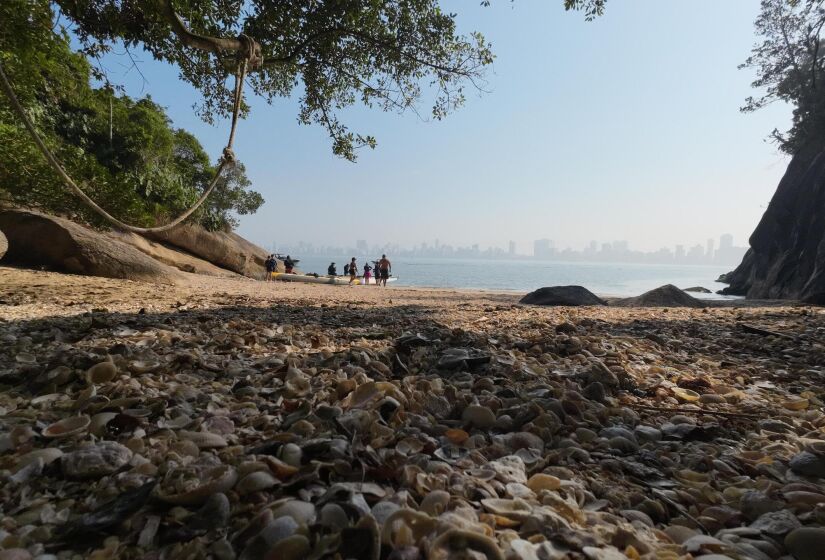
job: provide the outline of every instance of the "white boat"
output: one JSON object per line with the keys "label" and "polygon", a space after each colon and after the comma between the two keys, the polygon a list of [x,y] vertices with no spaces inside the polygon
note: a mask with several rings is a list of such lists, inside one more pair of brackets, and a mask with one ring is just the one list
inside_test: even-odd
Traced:
{"label": "white boat", "polygon": [[[277,272],[273,274],[273,279],[281,281],[336,285],[350,285],[350,278],[346,276],[312,275],[291,273],[291,274]],[[352,285],[365,285],[363,277],[357,277],[352,283]],[[370,278],[367,284],[371,285],[375,285],[375,278]],[[388,282],[396,281],[397,277],[389,277]]]}

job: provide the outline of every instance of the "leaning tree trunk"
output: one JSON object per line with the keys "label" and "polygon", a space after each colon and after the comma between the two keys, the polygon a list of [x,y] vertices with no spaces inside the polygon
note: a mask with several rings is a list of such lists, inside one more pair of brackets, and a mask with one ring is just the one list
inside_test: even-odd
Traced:
{"label": "leaning tree trunk", "polygon": [[817,304],[825,304],[825,145],[808,145],[793,157],[764,215],[750,238],[750,248],[740,265],[725,278],[729,285],[722,293],[744,295],[749,298],[794,299]]}

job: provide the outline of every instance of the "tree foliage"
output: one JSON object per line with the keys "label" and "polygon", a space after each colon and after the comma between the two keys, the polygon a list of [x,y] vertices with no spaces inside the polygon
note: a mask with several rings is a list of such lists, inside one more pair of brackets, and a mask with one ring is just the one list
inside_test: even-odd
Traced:
{"label": "tree foliage", "polygon": [[357,102],[401,112],[414,107],[425,94],[430,99],[432,117],[440,119],[464,102],[466,85],[479,84],[484,68],[494,60],[489,45],[479,32],[464,36],[456,32],[455,15],[443,12],[437,0],[339,0],[334,2],[269,0],[205,2],[189,0],[177,0],[173,7],[162,0],[57,0],[61,9],[73,22],[86,54],[95,55],[110,49],[114,41],[121,41],[128,47],[140,45],[157,58],[179,66],[181,78],[199,89],[203,98],[199,113],[208,120],[227,115],[232,105],[231,83],[226,80],[234,68],[232,53],[222,45],[206,50],[190,46],[183,48],[173,32],[177,14],[194,33],[220,38],[233,38],[243,33],[259,42],[265,65],[248,78],[253,91],[270,102],[296,94],[299,98],[298,122],[322,124],[331,136],[334,154],[353,160],[359,146],[375,146],[374,137],[352,131],[338,118],[341,110]]}
{"label": "tree foliage", "polygon": [[742,110],[746,112],[754,111],[778,100],[790,103],[793,107],[792,127],[784,133],[774,129],[772,136],[784,151],[793,155],[810,142],[825,143],[825,63],[823,59],[822,31],[825,24],[825,0],[762,0],[760,14],[755,23],[756,32],[763,40],[754,46],[751,55],[740,67],[755,69],[758,78],[751,85],[763,91],[760,96],[748,98]]}
{"label": "tree foliage", "polygon": [[[44,1],[9,0],[0,7],[0,17],[4,22],[0,37],[0,56],[22,102],[51,149],[57,154],[71,176],[81,181],[88,194],[117,216],[137,224],[151,226],[159,219],[179,214],[198,198],[214,175],[215,169],[199,142],[189,132],[173,128],[163,109],[148,98],[137,100],[116,93],[111,89],[90,87],[91,68],[83,55],[72,52],[67,35],[56,26],[50,4]],[[69,194],[33,144],[27,132],[4,98],[0,98],[0,198],[7,203],[38,207],[49,211],[72,214],[94,224],[98,219]],[[241,165],[221,180],[210,198],[194,217],[212,230],[237,225],[233,213],[252,213],[264,202],[259,194],[248,190],[250,184]]]}

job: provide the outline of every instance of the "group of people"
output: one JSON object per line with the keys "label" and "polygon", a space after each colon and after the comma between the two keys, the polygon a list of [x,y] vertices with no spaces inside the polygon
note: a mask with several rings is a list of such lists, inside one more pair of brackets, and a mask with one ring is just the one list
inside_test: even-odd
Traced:
{"label": "group of people", "polygon": [[[375,272],[375,281],[376,285],[386,285],[391,273],[391,263],[384,253],[379,261],[374,261],[375,267],[371,267],[369,263],[365,263],[363,267],[363,276],[364,284],[369,284],[373,271]],[[359,268],[355,257],[352,257],[351,262],[344,265],[344,276],[350,276],[349,284],[353,284],[358,277]],[[328,268],[328,276],[337,276],[336,262],[332,262]]]}
{"label": "group of people", "polygon": [[[265,260],[265,264],[266,276],[265,280],[269,281],[273,280],[273,273],[277,272],[278,259],[274,254],[270,254]],[[284,260],[284,266],[285,272],[289,274],[293,272],[295,263],[288,254]]]}

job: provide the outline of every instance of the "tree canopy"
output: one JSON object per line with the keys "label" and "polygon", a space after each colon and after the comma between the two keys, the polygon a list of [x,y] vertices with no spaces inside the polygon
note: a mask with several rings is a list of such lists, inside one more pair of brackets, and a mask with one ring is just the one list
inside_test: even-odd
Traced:
{"label": "tree canopy", "polygon": [[777,100],[788,102],[793,106],[793,118],[792,127],[784,133],[774,129],[772,136],[784,151],[793,155],[810,142],[825,143],[825,63],[823,59],[822,31],[825,24],[825,0],[762,0],[760,14],[755,23],[756,34],[763,39],[753,47],[751,55],[740,67],[755,69],[757,76],[752,86],[763,91],[761,95],[748,98],[742,110],[747,112],[757,110]]}

